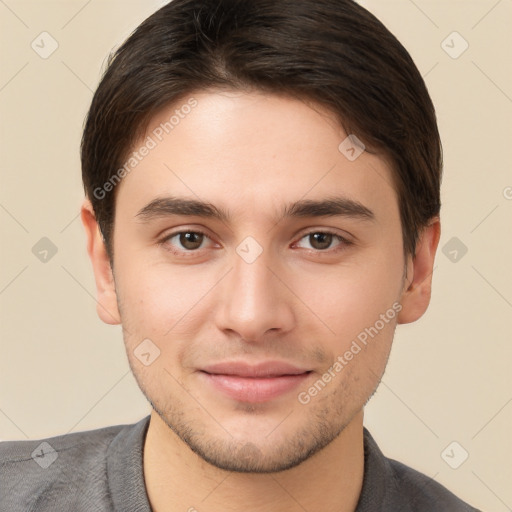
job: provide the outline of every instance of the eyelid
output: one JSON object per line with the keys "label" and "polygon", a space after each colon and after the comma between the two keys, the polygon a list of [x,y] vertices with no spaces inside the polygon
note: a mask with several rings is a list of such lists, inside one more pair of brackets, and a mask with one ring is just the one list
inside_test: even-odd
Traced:
{"label": "eyelid", "polygon": [[309,227],[299,231],[296,236],[298,241],[304,237],[304,236],[315,233],[319,233],[330,234],[334,236],[339,237],[348,243],[353,242],[353,236],[346,232],[333,227]]}

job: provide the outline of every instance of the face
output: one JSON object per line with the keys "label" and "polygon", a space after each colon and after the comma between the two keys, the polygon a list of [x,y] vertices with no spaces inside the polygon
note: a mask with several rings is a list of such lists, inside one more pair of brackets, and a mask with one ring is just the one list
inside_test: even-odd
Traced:
{"label": "face", "polygon": [[[381,157],[364,152],[358,158],[342,144],[347,135],[327,112],[294,99],[268,95],[211,91],[195,93],[157,115],[133,150],[152,146],[118,185],[113,246],[116,305],[112,305],[122,322],[128,358],[138,384],[164,422],[203,459],[226,470],[256,472],[277,471],[294,467],[333,441],[361,410],[380,382],[389,354],[405,284],[402,234],[397,200],[390,168]],[[168,134],[161,128],[175,113],[176,117]]]}

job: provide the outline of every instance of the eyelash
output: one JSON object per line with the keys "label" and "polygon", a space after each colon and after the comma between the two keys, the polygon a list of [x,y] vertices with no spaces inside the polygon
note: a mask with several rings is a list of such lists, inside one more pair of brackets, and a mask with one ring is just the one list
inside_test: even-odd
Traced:
{"label": "eyelash", "polygon": [[[313,234],[318,234],[331,235],[341,243],[334,249],[327,249],[323,250],[315,249],[306,249],[307,251],[316,253],[317,254],[324,254],[331,255],[340,252],[354,243],[334,232],[326,230],[313,230],[306,233],[299,239],[299,241]],[[210,238],[207,233],[198,229],[192,230],[183,230],[174,232],[167,235],[157,243],[173,254],[182,256],[185,254],[191,254],[185,257],[191,257],[200,251],[200,249],[190,250],[182,249],[184,250],[176,250],[169,244],[167,242],[176,236],[181,234],[190,233],[202,235],[208,238]]]}

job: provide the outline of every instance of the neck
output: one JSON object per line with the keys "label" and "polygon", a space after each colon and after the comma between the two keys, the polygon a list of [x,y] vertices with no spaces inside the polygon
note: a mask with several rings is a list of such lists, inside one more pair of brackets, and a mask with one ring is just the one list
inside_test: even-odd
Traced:
{"label": "neck", "polygon": [[212,466],[190,450],[162,420],[153,410],[144,446],[144,472],[149,501],[154,512],[201,512],[205,510],[212,512],[239,511],[263,511],[354,512],[361,492],[364,470],[363,411],[359,412],[336,439],[319,452],[296,467],[282,472],[267,474],[241,473],[228,472]]}

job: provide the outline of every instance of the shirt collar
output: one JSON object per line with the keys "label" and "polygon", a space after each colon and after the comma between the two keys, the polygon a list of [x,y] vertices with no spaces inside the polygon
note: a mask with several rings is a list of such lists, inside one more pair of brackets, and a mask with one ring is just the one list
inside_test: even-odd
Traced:
{"label": "shirt collar", "polygon": [[137,423],[125,428],[118,434],[109,447],[107,455],[107,472],[110,492],[114,510],[121,512],[151,512],[150,506],[145,485],[143,469],[143,455],[144,443],[149,423],[149,415]]}
{"label": "shirt collar", "polygon": [[392,469],[387,458],[383,454],[368,430],[363,426],[364,442],[364,473],[362,489],[356,509],[356,512],[369,512],[380,511],[386,501],[386,495],[392,484]]}

